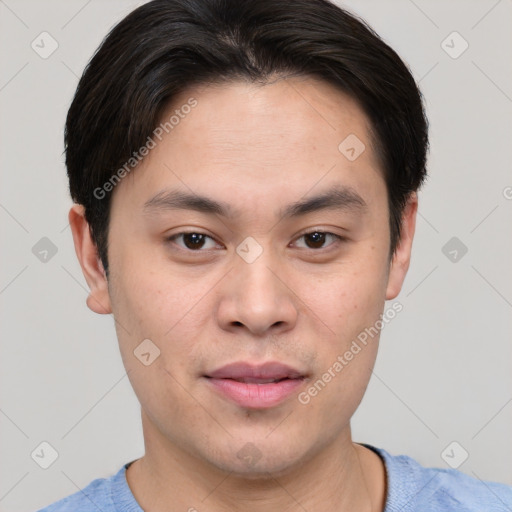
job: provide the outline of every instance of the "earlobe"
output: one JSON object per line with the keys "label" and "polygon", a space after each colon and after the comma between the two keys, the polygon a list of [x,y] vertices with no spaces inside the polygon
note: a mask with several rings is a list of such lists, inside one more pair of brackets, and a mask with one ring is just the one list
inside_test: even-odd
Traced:
{"label": "earlobe", "polygon": [[418,200],[416,192],[413,192],[409,197],[402,215],[401,232],[400,239],[392,258],[390,265],[386,295],[386,300],[390,300],[397,297],[401,289],[409,267],[410,262],[413,238],[414,238],[416,218],[417,214]]}
{"label": "earlobe", "polygon": [[72,233],[76,253],[82,269],[83,274],[90,289],[89,295],[86,301],[88,307],[93,311],[99,314],[108,314],[112,313],[110,298],[108,291],[108,283],[104,269],[98,254],[97,248],[91,237],[90,227],[85,218],[85,208],[79,204],[74,204],[70,210],[68,217]]}

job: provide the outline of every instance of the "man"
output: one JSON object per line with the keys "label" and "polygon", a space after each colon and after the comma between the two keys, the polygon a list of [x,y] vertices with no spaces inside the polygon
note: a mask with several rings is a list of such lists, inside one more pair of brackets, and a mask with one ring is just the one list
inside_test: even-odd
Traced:
{"label": "man", "polygon": [[66,126],[66,161],[73,204],[69,216],[76,252],[90,290],[86,305],[98,314],[113,314],[123,362],[141,406],[146,454],[124,466],[112,478],[96,480],[81,491],[43,510],[49,511],[284,511],[396,511],[511,510],[512,488],[500,483],[482,482],[453,470],[425,469],[407,456],[393,456],[381,448],[352,442],[350,421],[364,394],[377,354],[379,331],[398,306],[391,302],[399,293],[409,265],[417,208],[417,191],[426,177],[427,124],[418,87],[401,59],[363,23],[326,0],[155,0],[135,10],[113,29],[86,68],[69,111]]}

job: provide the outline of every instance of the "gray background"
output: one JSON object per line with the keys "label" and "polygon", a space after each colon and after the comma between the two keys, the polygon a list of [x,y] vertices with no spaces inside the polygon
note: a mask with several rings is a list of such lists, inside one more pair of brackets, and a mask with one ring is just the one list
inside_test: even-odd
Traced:
{"label": "gray background", "polygon": [[[382,447],[395,454],[408,454],[427,466],[449,467],[443,453],[459,464],[466,450],[469,456],[458,470],[482,479],[512,483],[512,308],[512,184],[510,147],[512,140],[512,1],[355,0],[343,3],[368,21],[409,64],[424,93],[431,125],[430,179],[420,195],[420,211],[411,267],[399,300],[405,309],[383,330],[379,358],[368,391],[353,421],[354,440]],[[144,454],[139,407],[120,360],[112,317],[94,314],[86,308],[87,287],[74,252],[67,216],[70,205],[63,156],[63,126],[67,109],[85,64],[110,27],[141,2],[88,0],[56,1],[0,0],[1,77],[0,82],[0,158],[1,166],[0,215],[2,254],[0,289],[2,338],[0,427],[1,431],[0,502],[1,511],[31,511],[78,490],[95,478],[111,475],[127,462]],[[58,451],[58,459],[47,469],[42,469],[31,456],[44,440]],[[48,50],[52,42],[38,35],[46,30],[60,46],[45,60],[31,48],[32,41]],[[56,255],[40,253],[47,237],[57,249]],[[470,45],[464,53],[454,58],[464,47],[464,39]],[[459,239],[443,249],[452,236]],[[463,256],[461,242],[469,249]]]}

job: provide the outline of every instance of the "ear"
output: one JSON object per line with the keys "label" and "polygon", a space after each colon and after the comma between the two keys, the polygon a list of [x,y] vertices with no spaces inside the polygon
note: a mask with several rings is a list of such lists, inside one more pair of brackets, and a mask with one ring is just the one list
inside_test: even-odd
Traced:
{"label": "ear", "polygon": [[86,303],[91,310],[99,314],[108,314],[112,313],[110,298],[108,291],[108,284],[105,272],[97,251],[97,248],[92,239],[89,225],[85,218],[85,210],[82,204],[74,204],[69,213],[68,218],[72,232],[75,250],[85,278],[90,290]]}
{"label": "ear", "polygon": [[401,229],[401,236],[391,261],[386,292],[386,300],[391,300],[398,296],[409,267],[417,213],[418,201],[416,191],[410,195],[402,214]]}

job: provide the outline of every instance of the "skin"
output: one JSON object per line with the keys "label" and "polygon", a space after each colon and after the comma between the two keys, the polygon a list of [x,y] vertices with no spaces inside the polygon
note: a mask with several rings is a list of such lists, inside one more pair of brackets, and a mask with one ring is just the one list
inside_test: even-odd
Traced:
{"label": "skin", "polygon": [[[87,307],[100,314],[113,313],[123,362],[141,406],[146,453],[127,469],[127,481],[139,504],[146,511],[190,510],[194,506],[198,511],[384,510],[387,477],[382,461],[374,452],[353,442],[349,423],[366,390],[378,350],[378,335],[305,406],[296,397],[325,373],[365,328],[376,324],[387,300],[397,297],[408,269],[417,208],[417,194],[412,194],[404,210],[401,239],[392,259],[388,258],[390,239],[386,185],[369,136],[369,120],[354,101],[329,84],[309,78],[278,79],[264,86],[238,82],[196,87],[175,98],[170,112],[194,96],[199,103],[113,191],[109,239],[110,276],[107,282],[80,205],[72,206],[69,215],[77,255],[90,290]],[[280,361],[309,374],[300,390],[275,407],[257,410],[241,407],[212,390],[204,374],[233,361]],[[143,204],[162,190],[171,188],[202,195],[229,204],[236,214],[228,216],[177,209],[143,214]],[[340,185],[351,188],[366,202],[366,208],[324,209],[293,218],[279,217],[280,208]],[[349,134],[356,134],[367,149],[352,163],[337,148]],[[143,339],[150,339],[160,350],[160,356],[147,367],[132,354]],[[251,235],[264,251],[250,264],[235,253],[238,245]],[[189,249],[183,236],[168,242],[165,237],[189,230],[208,235],[202,248]],[[250,464],[237,454],[248,442],[255,446],[261,458]],[[318,230],[345,236],[344,242],[327,235],[323,243],[302,235]]]}

